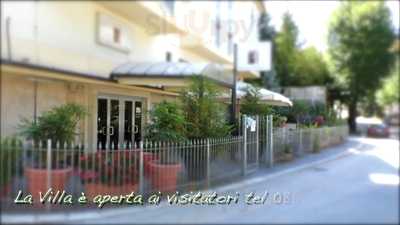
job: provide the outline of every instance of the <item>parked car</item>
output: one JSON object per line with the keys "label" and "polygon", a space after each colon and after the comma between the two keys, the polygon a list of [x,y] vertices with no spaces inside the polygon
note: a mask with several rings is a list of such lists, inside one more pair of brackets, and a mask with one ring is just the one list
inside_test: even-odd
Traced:
{"label": "parked car", "polygon": [[369,126],[367,131],[367,135],[371,137],[388,137],[390,136],[389,127],[387,125],[383,124],[374,124]]}

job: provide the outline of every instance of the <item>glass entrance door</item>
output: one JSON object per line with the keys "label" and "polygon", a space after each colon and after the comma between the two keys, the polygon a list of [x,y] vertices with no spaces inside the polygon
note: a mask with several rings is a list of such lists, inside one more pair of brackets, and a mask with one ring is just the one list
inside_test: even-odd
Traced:
{"label": "glass entrance door", "polygon": [[134,146],[134,145],[142,140],[142,102],[139,100],[121,97],[99,97],[97,101],[97,147],[102,150],[109,149],[120,149],[124,147]]}

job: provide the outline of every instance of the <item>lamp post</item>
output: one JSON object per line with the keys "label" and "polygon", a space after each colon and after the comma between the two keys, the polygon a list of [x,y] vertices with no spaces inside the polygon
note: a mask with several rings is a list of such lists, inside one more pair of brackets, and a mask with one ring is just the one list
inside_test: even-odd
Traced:
{"label": "lamp post", "polygon": [[237,73],[237,46],[236,42],[233,46],[233,83],[231,97],[231,124],[235,126],[234,134],[238,133],[237,132],[236,121],[236,109],[237,111],[236,103],[236,99]]}

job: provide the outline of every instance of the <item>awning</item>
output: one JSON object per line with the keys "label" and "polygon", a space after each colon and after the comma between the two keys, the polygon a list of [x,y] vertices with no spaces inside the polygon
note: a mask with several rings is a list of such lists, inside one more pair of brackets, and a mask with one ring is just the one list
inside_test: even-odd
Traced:
{"label": "awning", "polygon": [[[258,93],[262,101],[268,104],[278,106],[291,106],[293,105],[290,99],[281,94],[268,90],[264,88],[259,88],[261,89],[258,89]],[[248,89],[250,89],[257,90],[253,85],[240,81],[238,82],[237,83],[237,98],[240,99],[245,96]]]}
{"label": "awning", "polygon": [[153,63],[147,62],[142,62],[138,63],[132,62],[128,62],[114,69],[111,74],[112,78],[121,83],[127,84],[138,85],[163,86],[178,87],[187,85],[186,81],[182,78],[187,78],[195,76],[204,76],[215,81],[221,85],[228,87],[232,87],[233,83],[232,75],[230,71],[225,69],[222,65],[211,63],[201,63],[171,62],[157,62]]}

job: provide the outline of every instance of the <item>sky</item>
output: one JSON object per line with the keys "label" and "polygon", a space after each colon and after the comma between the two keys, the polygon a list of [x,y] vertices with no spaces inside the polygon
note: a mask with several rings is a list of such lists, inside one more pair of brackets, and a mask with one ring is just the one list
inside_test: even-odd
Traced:
{"label": "sky", "polygon": [[[336,1],[265,1],[266,8],[271,17],[271,24],[275,26],[279,31],[282,21],[282,16],[287,10],[291,13],[294,20],[299,29],[299,38],[304,47],[315,46],[318,50],[323,51],[327,50],[327,46],[326,42],[327,38],[329,20],[331,15],[335,8],[339,6],[340,2]],[[399,22],[400,18],[399,11],[399,1],[397,0],[386,1],[386,5],[391,9],[393,25],[399,31]]]}

